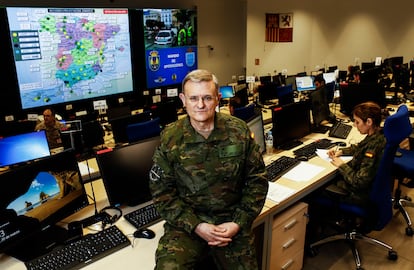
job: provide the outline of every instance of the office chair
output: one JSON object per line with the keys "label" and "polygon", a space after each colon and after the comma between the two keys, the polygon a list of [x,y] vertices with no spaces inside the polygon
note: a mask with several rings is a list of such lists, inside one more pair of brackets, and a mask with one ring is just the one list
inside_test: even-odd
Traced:
{"label": "office chair", "polygon": [[316,255],[316,247],[328,243],[339,240],[345,240],[350,244],[354,257],[357,269],[362,269],[359,253],[356,247],[356,240],[361,240],[378,246],[388,250],[388,259],[392,260],[396,260],[398,256],[391,246],[374,238],[372,238],[366,235],[373,230],[381,230],[386,226],[393,216],[392,197],[392,176],[391,171],[393,164],[393,160],[399,144],[403,139],[407,138],[411,130],[411,125],[409,119],[408,111],[406,106],[401,106],[394,115],[389,116],[385,121],[383,131],[386,139],[386,143],[379,167],[370,191],[370,200],[367,207],[365,207],[349,203],[335,201],[327,198],[317,198],[316,201],[325,206],[331,207],[340,214],[346,217],[343,224],[337,229],[343,229],[342,233],[330,236],[311,244],[310,249],[311,255]]}
{"label": "office chair", "polygon": [[[398,149],[398,154],[394,159],[394,164],[393,171],[395,176],[397,180],[397,186],[395,190],[394,197],[394,208],[399,210],[402,215],[406,221],[407,225],[405,232],[407,236],[413,236],[414,233],[411,220],[409,215],[405,208],[406,207],[414,207],[414,203],[412,202],[411,198],[406,196],[402,196],[401,186],[405,186],[410,188],[414,188],[414,151],[413,149],[414,145],[410,141],[410,150],[404,149]],[[405,184],[403,180],[407,178],[411,180],[409,183]]]}
{"label": "office chair", "polygon": [[146,121],[127,125],[127,130],[128,142],[130,143],[149,138],[160,135],[161,130],[160,125],[160,118],[159,117]]}
{"label": "office chair", "polygon": [[255,115],[255,107],[254,103],[252,103],[246,106],[240,107],[234,109],[234,116],[239,118],[247,122],[247,121]]}

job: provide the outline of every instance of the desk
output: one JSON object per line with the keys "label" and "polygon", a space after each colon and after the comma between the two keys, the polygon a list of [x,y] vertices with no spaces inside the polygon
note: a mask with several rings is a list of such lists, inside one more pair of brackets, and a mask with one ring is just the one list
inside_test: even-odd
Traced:
{"label": "desk", "polygon": [[[323,185],[332,179],[336,172],[336,167],[317,157],[308,160],[309,163],[321,166],[325,168],[325,170],[307,182],[295,182],[283,177],[278,180],[278,183],[295,190],[294,194],[278,204],[270,200],[266,201],[261,213],[256,219],[253,226],[258,232],[262,232],[261,238],[262,256],[262,269],[269,269],[270,265],[270,261],[272,232],[272,223],[274,218],[284,210],[298,202],[305,196]],[[144,270],[153,268],[155,264],[155,251],[157,247],[159,238],[163,235],[163,222],[160,222],[150,227],[156,233],[156,237],[150,240],[144,239],[137,239],[133,240],[132,234],[136,229],[122,217],[115,223],[131,240],[133,246],[127,247],[85,267],[84,269],[121,269],[125,270],[138,268]],[[92,184],[97,203],[97,208],[100,209],[108,205],[105,189],[101,179],[84,184],[88,194],[92,195]],[[0,269],[14,270],[25,269],[24,263],[1,253],[0,258]],[[62,227],[72,220],[79,220],[94,213],[94,206],[89,206],[69,218],[61,222]],[[289,155],[293,156],[293,150],[280,152],[276,151],[271,154],[265,154],[264,158],[267,163],[281,155]],[[311,134],[303,139],[304,143],[309,143],[314,140],[320,138],[327,137],[327,134]],[[347,142],[363,138],[354,128]],[[124,213],[133,210],[134,208],[123,208]]]}

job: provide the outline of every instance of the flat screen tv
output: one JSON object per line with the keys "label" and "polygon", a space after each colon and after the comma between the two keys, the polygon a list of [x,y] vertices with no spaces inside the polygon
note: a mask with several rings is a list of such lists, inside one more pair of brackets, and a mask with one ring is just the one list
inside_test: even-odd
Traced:
{"label": "flat screen tv", "polygon": [[89,204],[87,195],[81,180],[78,164],[75,155],[72,151],[66,151],[11,168],[4,172],[0,173],[0,185],[7,188],[0,189],[0,251],[24,261],[29,260],[41,255],[66,241],[70,235],[61,221]]}
{"label": "flat screen tv", "polygon": [[189,71],[196,69],[198,65],[197,48],[197,9],[143,9],[143,20],[144,34],[143,39],[145,43],[146,78],[147,88],[155,88],[178,84],[180,84]]}
{"label": "flat screen tv", "polygon": [[18,164],[32,160],[42,158],[50,155],[50,151],[47,140],[46,134],[44,130],[40,130],[42,131],[37,131],[0,138],[0,167],[10,166],[13,165]]}
{"label": "flat screen tv", "polygon": [[32,108],[55,104],[70,102],[133,91],[129,15],[128,9],[118,8],[54,8],[32,7],[7,7],[7,21],[10,33],[10,40],[12,47],[18,84],[18,88],[22,109]]}

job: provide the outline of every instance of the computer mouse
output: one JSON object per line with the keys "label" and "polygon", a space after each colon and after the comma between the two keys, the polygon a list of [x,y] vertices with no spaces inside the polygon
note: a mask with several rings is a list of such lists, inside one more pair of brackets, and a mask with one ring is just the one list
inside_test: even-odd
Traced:
{"label": "computer mouse", "polygon": [[308,157],[306,156],[297,156],[296,159],[302,161],[308,161]]}
{"label": "computer mouse", "polygon": [[142,238],[151,239],[155,237],[155,232],[147,228],[143,228],[145,229],[140,229],[135,231],[133,234],[134,237],[137,238]]}

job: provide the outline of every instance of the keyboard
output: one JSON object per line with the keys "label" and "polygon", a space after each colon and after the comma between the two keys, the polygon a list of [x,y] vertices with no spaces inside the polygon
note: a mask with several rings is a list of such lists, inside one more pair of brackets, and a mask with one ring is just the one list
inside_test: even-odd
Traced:
{"label": "keyboard", "polygon": [[337,121],[331,128],[329,132],[329,137],[333,137],[345,139],[347,138],[353,126],[342,123],[344,122]]}
{"label": "keyboard", "polygon": [[268,176],[268,180],[274,182],[284,174],[294,167],[300,163],[300,161],[294,158],[286,156],[282,156],[277,159],[271,162],[270,164],[266,165],[266,169]]}
{"label": "keyboard", "polygon": [[129,239],[114,225],[94,234],[88,234],[75,241],[62,246],[60,246],[46,254],[24,263],[28,270],[44,270],[63,269],[61,270],[70,269],[79,269],[85,266],[119,250],[130,245]]}
{"label": "keyboard", "polygon": [[313,157],[316,156],[316,150],[319,149],[328,149],[335,145],[330,139],[328,139],[324,138],[303,146],[298,149],[294,150],[293,152],[296,158],[297,157],[302,156],[306,156],[308,159]]}
{"label": "keyboard", "polygon": [[131,212],[124,215],[124,218],[135,227],[138,229],[152,225],[158,222],[162,219],[158,212],[157,211],[153,203],[151,203],[151,204],[135,210]]}

